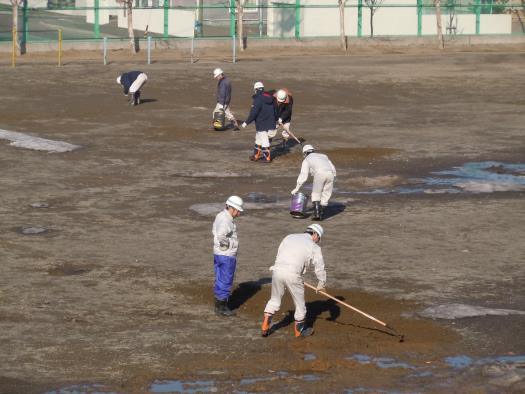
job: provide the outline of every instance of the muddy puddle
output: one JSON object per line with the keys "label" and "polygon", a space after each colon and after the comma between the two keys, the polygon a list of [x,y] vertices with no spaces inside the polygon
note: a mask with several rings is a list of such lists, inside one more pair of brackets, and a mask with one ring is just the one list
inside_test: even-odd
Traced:
{"label": "muddy puddle", "polygon": [[358,191],[348,191],[335,188],[336,193],[345,194],[383,195],[388,194],[446,194],[469,193],[485,193],[519,191],[525,191],[525,164],[514,164],[489,161],[485,162],[472,162],[450,169],[433,172],[428,177],[418,178],[410,178],[404,182],[396,177],[382,177],[374,182],[373,178],[370,182],[362,181],[364,187],[384,184],[383,187],[376,187],[370,190]]}

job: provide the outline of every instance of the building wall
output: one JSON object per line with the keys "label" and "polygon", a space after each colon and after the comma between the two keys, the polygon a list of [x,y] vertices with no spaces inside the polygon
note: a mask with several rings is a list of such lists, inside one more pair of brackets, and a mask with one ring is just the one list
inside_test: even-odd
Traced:
{"label": "building wall", "polygon": [[[394,35],[417,35],[418,24],[416,0],[384,0],[383,5],[409,5],[413,7],[387,7],[376,9],[373,20],[374,35]],[[338,7],[328,8],[316,8],[300,8],[300,37],[319,37],[336,36],[340,35],[339,18],[339,11]],[[268,37],[293,37],[295,33],[296,12],[294,6],[295,0],[283,0],[278,2],[272,2],[271,5],[280,7],[273,7],[268,9]],[[511,34],[512,17],[508,14],[481,14],[480,19],[480,34]],[[442,19],[443,33],[470,34],[475,34],[475,14],[457,14],[454,25],[455,29],[446,29],[450,24],[450,16],[444,12]],[[357,0],[347,0],[345,11],[345,32],[347,36],[357,36],[358,11],[357,7],[347,7],[351,5],[357,5]],[[436,34],[437,30],[435,15],[422,15],[422,35]],[[362,16],[362,36],[370,36],[370,10],[363,1]],[[337,0],[302,0],[301,5],[337,5]],[[290,8],[284,8],[283,5],[290,5]]]}

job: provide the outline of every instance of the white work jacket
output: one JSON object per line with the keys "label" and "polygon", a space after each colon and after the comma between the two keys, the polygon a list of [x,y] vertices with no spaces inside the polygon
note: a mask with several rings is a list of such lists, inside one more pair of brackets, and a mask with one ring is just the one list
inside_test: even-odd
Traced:
{"label": "white work jacket", "polygon": [[236,228],[236,225],[233,218],[226,208],[224,210],[218,213],[213,224],[212,232],[214,236],[214,240],[213,253],[218,255],[231,256],[236,256],[238,248],[238,240]]}
{"label": "white work jacket", "polygon": [[311,153],[303,160],[300,173],[297,180],[297,188],[299,188],[305,183],[308,178],[309,173],[314,177],[318,174],[332,174],[334,178],[336,175],[336,170],[333,164],[325,154],[317,153]]}
{"label": "white work jacket", "polygon": [[298,234],[290,234],[284,238],[279,247],[274,266],[269,269],[283,271],[302,276],[310,266],[314,266],[314,271],[318,280],[326,283],[326,273],[321,248],[312,240],[312,236],[307,233],[302,233]]}

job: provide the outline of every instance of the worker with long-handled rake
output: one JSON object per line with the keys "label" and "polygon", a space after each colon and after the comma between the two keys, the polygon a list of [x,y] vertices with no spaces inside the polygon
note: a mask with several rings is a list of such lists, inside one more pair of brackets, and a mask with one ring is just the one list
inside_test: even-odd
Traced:
{"label": "worker with long-handled rake", "polygon": [[277,134],[280,129],[283,139],[283,148],[286,148],[286,144],[291,135],[299,144],[301,143],[290,130],[290,126],[291,122],[293,105],[293,96],[287,89],[283,88],[276,91],[273,95],[276,101],[277,107],[277,120],[276,129],[268,132],[268,136],[271,145],[272,140]]}
{"label": "worker with long-handled rake", "polygon": [[305,320],[306,316],[306,307],[304,295],[304,288],[303,275],[309,266],[313,266],[319,282],[316,288],[320,290],[325,287],[326,275],[321,248],[318,244],[323,236],[324,230],[318,223],[307,226],[305,233],[299,234],[291,234],[285,237],[279,247],[275,263],[269,270],[273,270],[271,297],[265,308],[262,326],[262,337],[268,336],[271,330],[272,317],[280,308],[285,289],[288,289],[292,297],[295,307],[294,320],[295,318],[294,332],[296,337],[305,337],[313,334],[313,329],[306,326]]}

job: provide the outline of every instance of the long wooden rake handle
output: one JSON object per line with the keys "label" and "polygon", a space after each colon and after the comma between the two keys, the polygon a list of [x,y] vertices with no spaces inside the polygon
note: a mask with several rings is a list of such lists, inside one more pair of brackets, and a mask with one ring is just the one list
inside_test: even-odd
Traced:
{"label": "long wooden rake handle", "polygon": [[349,304],[342,301],[323,291],[318,289],[314,286],[304,281],[304,285],[329,298],[335,301],[340,304],[341,304],[354,311],[359,313],[364,316],[374,321],[395,333],[396,336],[400,337],[400,342],[404,342],[404,335],[399,334],[396,330],[384,322],[354,307]]}
{"label": "long wooden rake handle", "polygon": [[378,323],[383,326],[387,327],[387,324],[364,312],[338,299],[323,291],[319,290],[314,286],[306,282],[304,282],[305,286],[306,286],[327,297],[345,306],[354,311],[359,313],[368,318]]}

